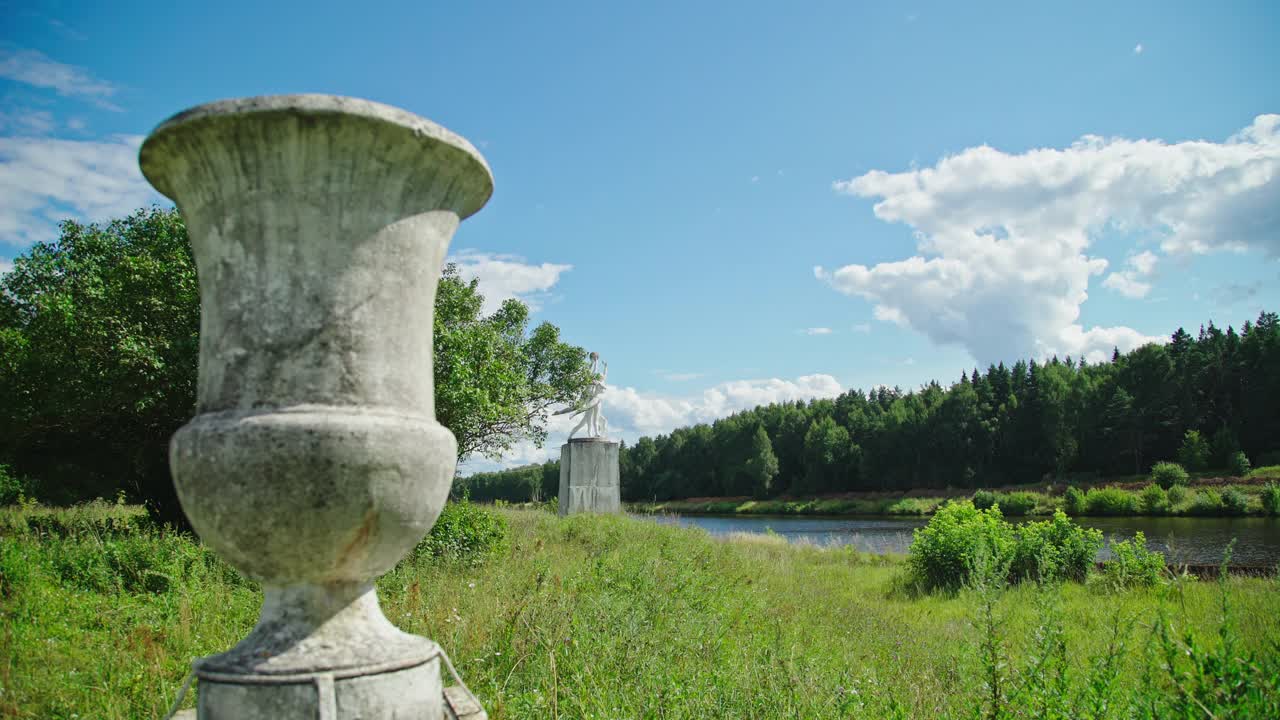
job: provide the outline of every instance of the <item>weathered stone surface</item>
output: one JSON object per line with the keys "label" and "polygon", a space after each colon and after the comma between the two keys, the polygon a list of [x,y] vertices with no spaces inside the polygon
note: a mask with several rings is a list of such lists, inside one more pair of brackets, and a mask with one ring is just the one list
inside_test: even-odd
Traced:
{"label": "weathered stone surface", "polygon": [[575,438],[563,445],[561,451],[559,500],[559,512],[561,516],[581,512],[615,513],[621,511],[619,472],[619,442],[595,438]]}
{"label": "weathered stone surface", "polygon": [[460,220],[481,209],[493,190],[485,160],[465,140],[411,113],[368,101],[319,95],[293,95],[222,101],[188,110],[161,124],[143,144],[139,163],[151,184],[175,201],[187,224],[199,273],[202,316],[197,416],[173,437],[170,460],[182,506],[204,542],[264,587],[264,604],[258,625],[235,649],[198,662],[201,719],[316,718],[323,700],[315,682],[332,689],[333,719],[439,717],[444,710],[435,643],[397,630],[381,613],[372,584],[430,529],[445,502],[455,466],[456,441],[434,418],[431,321],[441,263]]}

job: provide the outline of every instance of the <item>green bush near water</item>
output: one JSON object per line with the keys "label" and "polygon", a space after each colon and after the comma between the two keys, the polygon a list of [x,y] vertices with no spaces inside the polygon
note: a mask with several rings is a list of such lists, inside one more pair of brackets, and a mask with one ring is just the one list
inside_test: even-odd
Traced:
{"label": "green bush near water", "polygon": [[1103,577],[1106,583],[1112,590],[1122,590],[1137,587],[1149,587],[1158,584],[1166,573],[1165,558],[1159,553],[1147,550],[1145,534],[1138,531],[1133,538],[1112,543],[1110,547],[1112,558],[1103,564]]}
{"label": "green bush near water", "polygon": [[1150,515],[1163,515],[1169,512],[1170,504],[1169,497],[1165,489],[1158,484],[1152,483],[1145,487],[1139,495],[1139,504],[1143,513]]}
{"label": "green bush near water", "polygon": [[1158,462],[1152,468],[1150,475],[1150,480],[1166,490],[1176,485],[1186,485],[1189,479],[1188,474],[1181,464],[1169,462]]}
{"label": "green bush near water", "polygon": [[1264,487],[1261,496],[1262,505],[1266,513],[1273,516],[1280,515],[1280,484],[1273,482],[1269,482]]}
{"label": "green bush near water", "polygon": [[908,556],[909,581],[923,590],[955,590],[969,583],[977,566],[986,561],[1000,568],[1001,582],[1084,580],[1103,541],[1101,532],[1076,525],[1059,509],[1051,520],[1013,525],[1004,520],[999,505],[979,510],[970,501],[950,502],[938,510],[926,527],[915,530]]}
{"label": "green bush near water", "polygon": [[1105,488],[1091,488],[1086,495],[1086,514],[1091,515],[1105,516],[1114,515],[1121,516],[1138,514],[1139,508],[1138,496],[1119,488],[1107,487]]}

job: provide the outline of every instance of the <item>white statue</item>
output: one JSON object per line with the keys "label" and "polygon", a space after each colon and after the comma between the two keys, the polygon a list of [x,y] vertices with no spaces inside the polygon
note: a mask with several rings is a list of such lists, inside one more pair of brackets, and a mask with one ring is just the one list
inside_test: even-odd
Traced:
{"label": "white statue", "polygon": [[[592,352],[590,356],[592,362],[591,371],[596,378],[588,387],[582,400],[574,406],[557,412],[556,415],[571,413],[575,415],[582,414],[582,420],[568,433],[571,440],[574,434],[585,427],[589,437],[599,438],[604,436],[607,431],[607,421],[600,409],[602,399],[605,389],[605,382],[607,378],[607,363],[600,360],[598,353]],[[596,373],[598,365],[600,371]]]}

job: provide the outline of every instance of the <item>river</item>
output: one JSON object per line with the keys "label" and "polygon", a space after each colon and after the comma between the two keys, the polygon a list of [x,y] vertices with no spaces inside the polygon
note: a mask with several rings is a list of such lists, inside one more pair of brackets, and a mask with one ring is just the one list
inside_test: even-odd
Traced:
{"label": "river", "polygon": [[[1113,539],[1129,539],[1139,530],[1145,534],[1149,548],[1163,553],[1169,561],[1180,564],[1220,564],[1228,542],[1237,539],[1232,559],[1234,565],[1273,566],[1280,562],[1280,519],[1255,517],[1224,518],[1168,517],[1088,517],[1075,519],[1079,524],[1101,530],[1109,543]],[[769,530],[793,542],[808,542],[820,545],[851,545],[862,551],[878,553],[906,553],[912,538],[912,530],[927,524],[928,518],[871,517],[764,516],[642,515],[658,522],[701,528],[716,536],[737,532],[763,533]],[[1104,547],[1098,559],[1108,559],[1109,551]]]}

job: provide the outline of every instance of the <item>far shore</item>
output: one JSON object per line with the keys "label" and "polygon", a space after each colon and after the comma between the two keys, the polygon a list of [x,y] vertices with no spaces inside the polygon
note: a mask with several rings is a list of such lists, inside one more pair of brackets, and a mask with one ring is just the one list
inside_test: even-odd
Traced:
{"label": "far shore", "polygon": [[[863,491],[805,497],[783,496],[767,499],[755,499],[749,496],[727,497],[703,497],[626,503],[627,511],[642,514],[670,513],[694,515],[792,515],[921,517],[930,515],[946,501],[972,499],[980,506],[993,500],[1007,516],[1048,516],[1060,508],[1074,516],[1166,516],[1221,517],[1269,515],[1260,497],[1267,483],[1280,480],[1280,468],[1264,468],[1245,477],[1230,477],[1205,474],[1193,478],[1174,495],[1182,498],[1155,509],[1142,502],[1141,493],[1152,483],[1143,476],[1129,476],[1083,482],[1044,481],[1039,483],[978,489],[950,488],[920,488],[903,491]],[[1071,486],[1085,493],[1112,490],[1131,495],[1133,501],[1107,505],[1102,513],[1068,506],[1066,492]],[[1221,501],[1226,492],[1244,499],[1244,504]]]}

